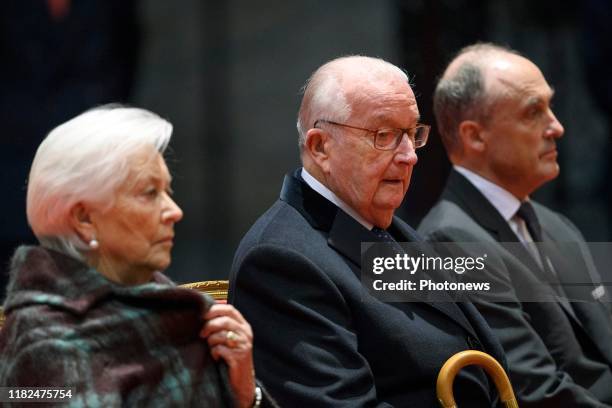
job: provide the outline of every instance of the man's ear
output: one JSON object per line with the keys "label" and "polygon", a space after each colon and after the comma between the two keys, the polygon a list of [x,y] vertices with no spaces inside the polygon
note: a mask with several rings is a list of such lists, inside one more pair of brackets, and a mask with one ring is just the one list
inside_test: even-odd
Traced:
{"label": "man's ear", "polygon": [[329,173],[329,150],[330,146],[329,143],[331,140],[329,133],[322,129],[317,128],[313,128],[307,131],[304,147],[304,150],[308,155],[319,167],[324,173]]}
{"label": "man's ear", "polygon": [[486,141],[483,133],[484,130],[482,126],[478,121],[466,120],[460,123],[458,131],[459,131],[459,137],[464,151],[475,151],[480,153],[484,151],[486,147]]}
{"label": "man's ear", "polygon": [[81,202],[79,202],[72,206],[69,212],[69,217],[70,223],[73,229],[86,244],[88,242],[96,236],[95,228],[91,220],[90,208]]}

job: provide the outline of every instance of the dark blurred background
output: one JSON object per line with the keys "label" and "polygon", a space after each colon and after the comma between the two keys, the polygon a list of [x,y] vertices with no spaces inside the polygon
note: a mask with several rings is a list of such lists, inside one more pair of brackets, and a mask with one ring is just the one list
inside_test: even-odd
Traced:
{"label": "dark blurred background", "polygon": [[[492,41],[515,48],[538,64],[556,93],[554,110],[567,131],[560,143],[561,176],[537,193],[536,198],[564,213],[579,226],[589,241],[610,241],[612,188],[608,182],[612,173],[609,119],[612,115],[610,1],[600,0],[566,2],[513,0],[430,0],[424,1],[360,0],[311,1],[183,0],[5,0],[0,13],[0,157],[2,190],[5,194],[0,203],[0,259],[4,269],[16,244],[34,241],[25,219],[25,188],[28,169],[38,144],[51,128],[93,106],[109,102],[125,102],[154,111],[173,122],[175,129],[168,160],[175,182],[176,199],[185,212],[185,218],[177,227],[177,240],[169,275],[178,282],[226,278],[237,243],[252,223],[277,198],[284,174],[299,166],[295,120],[300,100],[299,89],[312,71],[330,58],[355,53],[381,57],[406,69],[413,79],[423,122],[435,125],[430,104],[435,81],[456,50],[475,41]],[[428,146],[419,152],[419,160],[408,195],[398,214],[415,226],[438,196],[450,167],[434,128]]]}

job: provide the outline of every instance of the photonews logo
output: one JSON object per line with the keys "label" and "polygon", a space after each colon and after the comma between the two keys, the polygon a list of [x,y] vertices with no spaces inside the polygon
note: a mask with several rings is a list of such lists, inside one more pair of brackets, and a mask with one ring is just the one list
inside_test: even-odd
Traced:
{"label": "photonews logo", "polygon": [[[371,297],[387,302],[455,302],[459,301],[512,302],[558,302],[561,295],[569,301],[602,303],[609,308],[611,303],[612,273],[605,275],[612,260],[612,243],[541,242],[525,244],[521,242],[497,242],[493,240],[481,242],[383,242],[373,243],[363,242],[361,246],[361,282],[365,292],[364,299]],[[541,272],[542,265],[546,265],[548,273]]]}
{"label": "photonews logo", "polygon": [[454,246],[440,248],[440,246],[423,243],[398,244],[392,243],[376,243],[362,246],[362,282],[369,292],[377,297],[390,298],[385,300],[405,301],[402,294],[407,294],[410,301],[429,300],[453,301],[458,300],[458,295],[470,294],[489,291],[491,287],[490,282],[479,280],[487,266],[488,252],[469,252],[457,250]]}

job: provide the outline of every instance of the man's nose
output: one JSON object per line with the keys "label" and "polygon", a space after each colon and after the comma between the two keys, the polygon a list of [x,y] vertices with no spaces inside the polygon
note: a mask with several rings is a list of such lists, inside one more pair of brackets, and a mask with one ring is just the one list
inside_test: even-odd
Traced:
{"label": "man's nose", "polygon": [[561,138],[564,133],[564,128],[557,118],[556,117],[554,113],[550,109],[550,114],[551,122],[550,122],[546,131],[546,136],[554,138]]}
{"label": "man's nose", "polygon": [[412,140],[405,131],[400,142],[394,153],[394,160],[399,164],[405,164],[413,166],[417,163],[418,159],[415,149],[414,144]]}

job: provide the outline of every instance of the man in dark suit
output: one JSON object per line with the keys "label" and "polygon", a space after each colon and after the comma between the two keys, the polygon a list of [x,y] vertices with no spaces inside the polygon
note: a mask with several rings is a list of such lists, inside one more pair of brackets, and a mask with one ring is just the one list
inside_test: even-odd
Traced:
{"label": "man in dark suit", "polygon": [[[592,266],[589,252],[579,231],[568,219],[529,199],[530,194],[559,173],[555,140],[562,136],[564,130],[550,108],[553,92],[540,71],[532,62],[510,50],[490,44],[478,44],[462,50],[450,64],[438,84],[434,96],[434,109],[442,139],[453,167],[441,199],[420,224],[419,231],[432,241],[478,242],[493,243],[499,261],[482,271],[479,279],[494,282],[505,289],[487,296],[477,296],[474,302],[500,340],[508,358],[509,373],[521,407],[609,407],[612,403],[612,325],[606,291]],[[580,251],[563,251],[573,242]],[[579,299],[583,302],[571,302],[567,299]]]}
{"label": "man in dark suit", "polygon": [[[320,67],[307,82],[298,118],[299,144],[303,167],[285,177],[279,200],[252,226],[237,250],[231,272],[229,299],[247,318],[254,330],[256,372],[282,407],[433,407],[437,405],[435,387],[437,374],[444,362],[455,353],[468,349],[481,349],[503,361],[501,347],[480,315],[471,304],[439,303],[384,303],[368,294],[360,282],[360,242],[420,241],[414,230],[393,215],[407,191],[413,167],[417,161],[415,149],[425,144],[430,127],[418,124],[419,114],[414,94],[404,72],[381,59],[353,56],[336,59]],[[456,399],[464,407],[491,407],[496,399],[494,387],[482,370],[473,367],[461,371],[455,383]]]}

